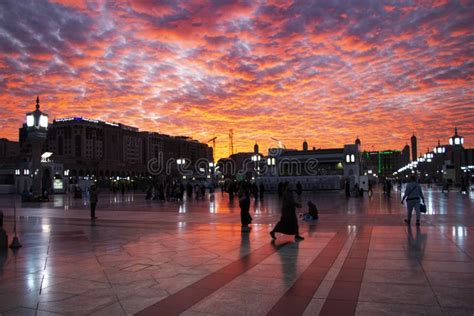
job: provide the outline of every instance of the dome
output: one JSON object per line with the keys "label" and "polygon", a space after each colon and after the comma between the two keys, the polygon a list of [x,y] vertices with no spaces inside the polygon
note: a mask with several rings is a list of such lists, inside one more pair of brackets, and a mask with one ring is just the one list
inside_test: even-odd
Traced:
{"label": "dome", "polygon": [[355,144],[360,145],[361,145],[361,141],[357,135],[356,141],[355,139]]}

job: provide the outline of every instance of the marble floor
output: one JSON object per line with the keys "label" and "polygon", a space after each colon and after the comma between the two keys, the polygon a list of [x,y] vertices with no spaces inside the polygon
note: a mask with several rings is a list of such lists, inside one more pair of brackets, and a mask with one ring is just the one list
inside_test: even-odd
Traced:
{"label": "marble floor", "polygon": [[230,202],[227,194],[216,193],[201,200],[190,200],[182,203],[146,201],[142,193],[111,194],[101,191],[97,211],[98,220],[93,223],[89,220],[88,201],[58,194],[48,203],[23,203],[11,196],[0,196],[0,210],[5,214],[4,227],[11,241],[16,208],[17,234],[23,247],[17,250],[0,250],[0,315],[133,315],[434,315],[474,315],[474,194],[442,193],[438,190],[425,188],[428,213],[422,216],[421,227],[403,225],[405,209],[396,190],[389,199],[377,191],[372,197],[346,199],[343,192],[305,192],[299,199],[304,206],[309,199],[315,202],[320,212],[320,220],[314,223],[300,221],[300,231],[306,240],[296,243],[291,236],[279,235],[273,243],[268,233],[279,219],[280,201],[275,194],[266,194],[263,200],[252,201],[251,214],[254,218],[251,233],[241,233],[238,200]]}

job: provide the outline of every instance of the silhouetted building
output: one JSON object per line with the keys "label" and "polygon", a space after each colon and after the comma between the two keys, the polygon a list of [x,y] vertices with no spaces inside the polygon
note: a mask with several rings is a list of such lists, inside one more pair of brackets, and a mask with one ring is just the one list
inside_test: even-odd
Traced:
{"label": "silhouetted building", "polygon": [[369,174],[375,174],[379,177],[391,177],[403,164],[403,152],[396,150],[387,150],[383,151],[379,151],[363,152],[363,156],[368,175]]}
{"label": "silhouetted building", "polygon": [[412,161],[416,161],[418,159],[417,152],[417,139],[414,133],[411,138],[411,142],[412,156]]}
{"label": "silhouetted building", "polygon": [[[54,153],[54,161],[63,163],[66,169],[70,170],[70,177],[81,177],[94,175],[98,178],[143,176],[148,175],[147,163],[152,158],[161,159],[160,163],[166,164],[167,159],[175,159],[184,158],[194,162],[201,157],[212,161],[212,148],[188,137],[180,136],[175,137],[154,132],[140,132],[138,128],[122,124],[89,119],[81,117],[56,119],[49,127],[46,145],[46,150]],[[163,157],[158,157],[161,151]]]}
{"label": "silhouetted building", "polygon": [[401,155],[401,166],[405,165],[409,163],[410,163],[410,147],[407,143],[402,150]]}
{"label": "silhouetted building", "polygon": [[4,161],[14,159],[19,155],[19,142],[11,141],[5,138],[1,138],[0,141],[0,161]]}
{"label": "silhouetted building", "polygon": [[303,145],[303,151],[307,151],[308,149],[308,144],[306,140],[304,140]]}

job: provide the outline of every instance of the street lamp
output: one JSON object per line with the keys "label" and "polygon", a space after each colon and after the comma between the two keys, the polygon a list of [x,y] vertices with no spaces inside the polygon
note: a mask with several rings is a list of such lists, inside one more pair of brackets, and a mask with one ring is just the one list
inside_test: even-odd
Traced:
{"label": "street lamp", "polygon": [[48,123],[48,115],[40,110],[39,95],[36,100],[36,107],[35,111],[26,114],[27,137],[30,142],[32,147],[31,164],[33,179],[32,192],[34,197],[40,196],[42,191],[41,184],[42,174],[41,165],[42,147],[47,135]]}
{"label": "street lamp", "polygon": [[457,127],[456,126],[454,136],[449,139],[449,144],[452,145],[458,146],[462,146],[464,142],[464,138],[462,136],[458,135]]}
{"label": "street lamp", "polygon": [[434,148],[434,153],[439,154],[444,154],[446,150],[446,148],[445,147],[440,145],[440,140],[438,140],[438,144],[437,147]]}

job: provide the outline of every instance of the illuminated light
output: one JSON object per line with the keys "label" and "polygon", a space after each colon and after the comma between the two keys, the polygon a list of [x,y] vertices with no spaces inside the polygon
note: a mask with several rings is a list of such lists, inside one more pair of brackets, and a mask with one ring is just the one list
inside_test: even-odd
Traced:
{"label": "illuminated light", "polygon": [[41,156],[42,157],[40,158],[47,159],[53,155],[53,153],[51,152],[44,152]]}
{"label": "illuminated light", "polygon": [[41,225],[41,231],[44,233],[49,233],[51,230],[51,226],[49,225]]}
{"label": "illuminated light", "polygon": [[27,122],[27,126],[29,127],[33,127],[34,125],[34,118],[33,114],[28,114],[26,117]]}
{"label": "illuminated light", "polygon": [[351,162],[355,162],[355,155],[353,154],[351,154]]}
{"label": "illuminated light", "polygon": [[186,179],[186,176],[181,177],[184,179]]}
{"label": "illuminated light", "polygon": [[467,237],[467,228],[463,226],[453,226],[452,229],[452,236],[455,237]]}
{"label": "illuminated light", "polygon": [[40,127],[47,128],[48,126],[48,116],[41,114],[40,117],[39,121],[39,125]]}

